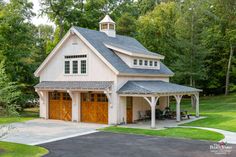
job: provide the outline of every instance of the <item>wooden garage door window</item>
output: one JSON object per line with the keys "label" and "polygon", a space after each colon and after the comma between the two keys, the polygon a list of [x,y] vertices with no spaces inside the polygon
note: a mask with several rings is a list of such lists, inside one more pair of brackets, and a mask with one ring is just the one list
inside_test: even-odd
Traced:
{"label": "wooden garage door window", "polygon": [[108,122],[108,103],[106,95],[102,93],[84,93],[82,94],[81,111],[81,121],[86,122],[100,123],[104,123],[107,124]]}
{"label": "wooden garage door window", "polygon": [[49,118],[51,119],[55,119],[62,120],[71,121],[72,115],[72,101],[68,93],[62,92],[49,92]]}

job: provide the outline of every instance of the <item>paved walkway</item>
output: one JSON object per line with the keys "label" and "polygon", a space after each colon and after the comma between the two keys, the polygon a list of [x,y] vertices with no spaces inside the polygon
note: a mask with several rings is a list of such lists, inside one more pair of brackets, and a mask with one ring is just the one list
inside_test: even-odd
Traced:
{"label": "paved walkway", "polygon": [[[169,120],[171,119],[160,120],[156,120],[156,128],[154,129],[161,130],[159,129],[164,129],[168,127],[178,127],[178,125],[191,122],[205,118],[207,117],[200,117],[196,118],[195,116],[191,116],[190,119],[186,119],[179,121],[181,122],[176,122],[176,120],[175,119]],[[122,127],[135,128],[150,129],[151,123],[151,121],[149,120],[145,121],[142,121],[135,123],[123,125],[120,126]]]}
{"label": "paved walkway", "polygon": [[97,132],[96,129],[101,128],[107,126],[107,125],[98,124],[78,123],[68,122],[56,120],[50,120],[37,119],[29,121],[22,123],[14,123],[6,125],[0,125],[0,132],[7,132],[7,133],[4,137],[0,139],[1,141],[5,141],[19,143],[33,145],[37,145],[39,144],[51,142],[63,139],[65,139],[77,136],[84,135]]}
{"label": "paved walkway", "polygon": [[177,127],[192,128],[196,128],[200,129],[214,131],[222,134],[226,137],[222,140],[220,140],[231,144],[236,144],[236,132],[227,131],[219,129],[211,128],[202,127],[186,126],[179,126]]}

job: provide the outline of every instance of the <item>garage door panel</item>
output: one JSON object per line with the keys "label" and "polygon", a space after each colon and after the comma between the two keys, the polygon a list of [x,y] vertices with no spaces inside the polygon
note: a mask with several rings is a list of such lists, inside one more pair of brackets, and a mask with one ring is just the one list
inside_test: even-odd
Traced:
{"label": "garage door panel", "polygon": [[62,120],[71,121],[72,117],[71,118],[72,114],[72,108],[71,101],[63,101],[62,108],[62,110],[61,115],[62,113],[61,118]]}
{"label": "garage door panel", "polygon": [[81,106],[81,121],[84,122],[101,123],[107,124],[108,122],[108,103],[106,102],[102,102],[100,101],[105,101],[108,99],[100,97],[105,95],[101,94],[94,94],[96,93],[91,94],[87,93],[83,93],[81,97],[82,97]]}
{"label": "garage door panel", "polygon": [[100,123],[104,123],[102,122],[107,123],[108,123],[108,107],[107,103],[98,103],[97,106],[97,112],[98,110],[97,115],[97,121]]}
{"label": "garage door panel", "polygon": [[69,96],[68,98],[68,93],[54,92],[49,92],[49,119],[55,119],[62,120],[71,121],[72,117],[72,101]]}

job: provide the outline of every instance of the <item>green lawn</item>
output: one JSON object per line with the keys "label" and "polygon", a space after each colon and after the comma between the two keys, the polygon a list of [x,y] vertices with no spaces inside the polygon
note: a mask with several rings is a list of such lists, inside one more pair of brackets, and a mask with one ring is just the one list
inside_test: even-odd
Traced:
{"label": "green lawn", "polygon": [[37,108],[28,108],[21,112],[19,117],[5,117],[1,116],[0,119],[0,124],[5,124],[17,122],[22,122],[34,119],[39,117],[39,109]]}
{"label": "green lawn", "polygon": [[0,140],[0,157],[40,157],[48,153],[48,150],[44,148],[36,146],[32,146],[20,144],[5,142],[1,142]]}
{"label": "green lawn", "polygon": [[[190,123],[184,124],[182,125],[187,126],[193,126],[208,127],[221,129],[236,132],[236,93],[235,93],[228,96],[224,96],[204,97],[200,97],[200,116],[206,116],[207,118],[195,121]],[[190,104],[190,100],[184,100],[181,105],[181,110],[187,110],[193,113],[196,112],[192,109]],[[173,104],[172,107],[176,107]]]}
{"label": "green lawn", "polygon": [[192,128],[171,128],[163,130],[159,130],[143,129],[129,128],[110,126],[112,127],[109,127],[101,129],[103,131],[119,133],[123,133],[136,134],[142,135],[159,136],[167,137],[184,138],[190,139],[205,140],[214,141],[218,141],[224,138],[224,137],[222,134],[211,131],[204,130]]}

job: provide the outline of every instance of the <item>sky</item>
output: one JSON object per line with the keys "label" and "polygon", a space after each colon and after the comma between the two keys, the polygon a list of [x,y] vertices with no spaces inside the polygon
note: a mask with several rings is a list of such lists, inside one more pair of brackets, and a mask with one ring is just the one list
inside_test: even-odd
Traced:
{"label": "sky", "polygon": [[[45,24],[54,26],[55,29],[55,24],[48,19],[47,16],[39,16],[39,11],[41,7],[40,6],[40,0],[29,0],[29,2],[32,2],[34,6],[33,7],[33,12],[36,13],[36,16],[32,18],[32,23],[36,25],[37,26],[41,24]],[[9,2],[9,0],[4,0],[5,2]]]}
{"label": "sky", "polygon": [[49,22],[51,21],[45,16],[43,17],[39,16],[40,5],[39,2],[41,0],[30,0],[28,1],[33,2],[34,6],[33,8],[33,12],[37,14],[36,15],[32,20],[32,23],[36,25],[37,26],[41,24],[53,25],[54,26],[53,22]]}

